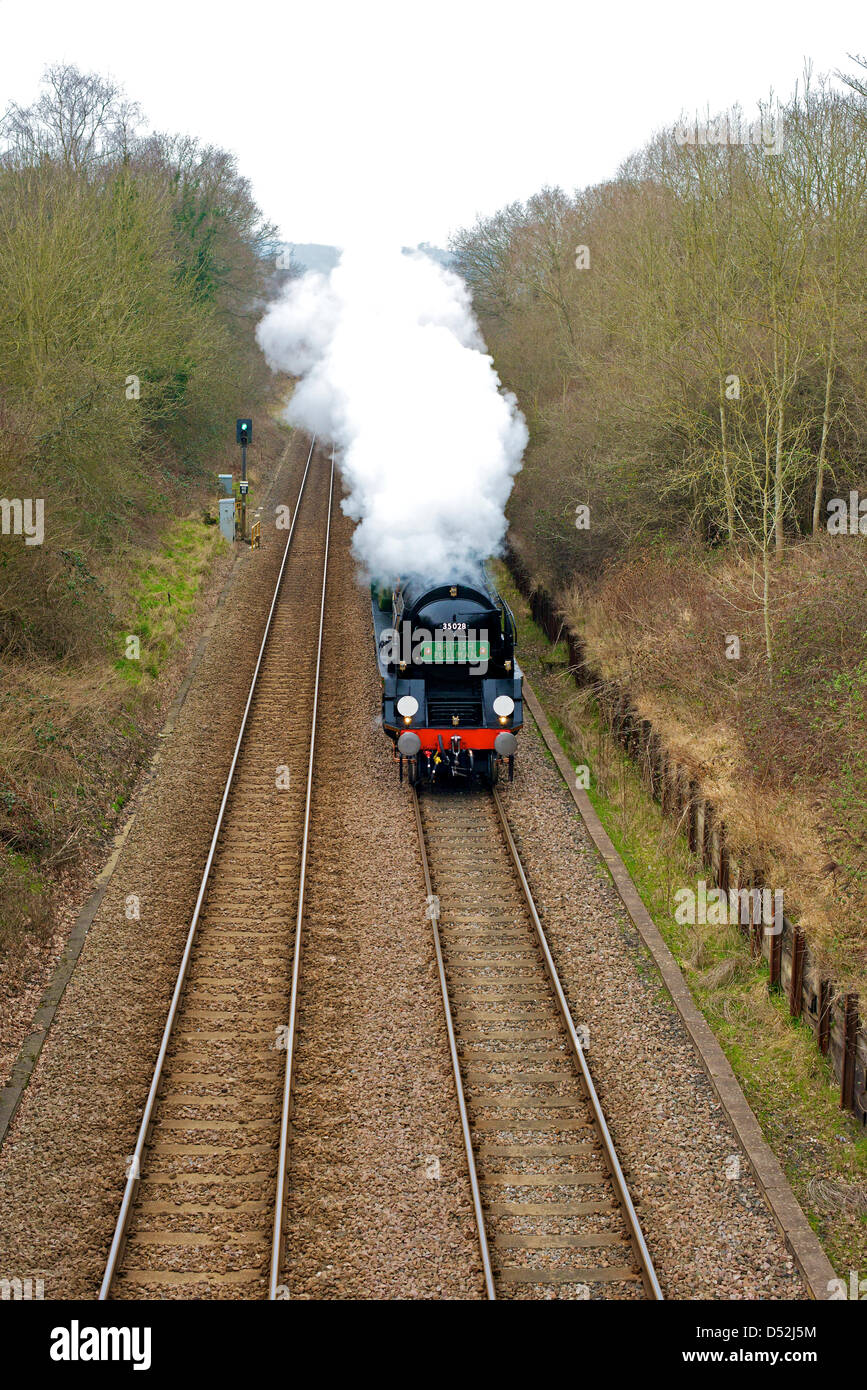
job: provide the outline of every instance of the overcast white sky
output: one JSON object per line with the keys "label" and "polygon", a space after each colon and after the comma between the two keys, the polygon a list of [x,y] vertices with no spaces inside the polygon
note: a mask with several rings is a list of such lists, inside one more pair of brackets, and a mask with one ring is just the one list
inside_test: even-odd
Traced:
{"label": "overcast white sky", "polygon": [[818,72],[848,65],[846,52],[867,52],[867,6],[860,0],[730,0],[717,4],[668,0],[589,0],[584,4],[555,0],[463,0],[463,4],[332,0],[242,0],[146,0],[0,0],[0,106],[34,99],[43,66],[62,59],[119,79],[159,129],[186,131],[235,151],[266,215],[277,222],[286,240],[345,243],[359,236],[445,243],[450,231],[550,183],[570,188],[602,180],[659,125],[672,123],[680,113],[718,109],[738,99],[748,110],[770,87],[787,93],[808,56]]}

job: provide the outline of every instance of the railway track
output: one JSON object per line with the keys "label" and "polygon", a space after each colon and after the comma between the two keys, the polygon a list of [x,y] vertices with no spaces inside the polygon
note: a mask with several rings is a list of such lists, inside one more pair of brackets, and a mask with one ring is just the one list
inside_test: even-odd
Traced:
{"label": "railway track", "polygon": [[300,946],[334,474],[315,460],[312,441],[147,1100],[102,1283],[100,1298],[280,1298],[286,1170]]}
{"label": "railway track", "polygon": [[663,1298],[505,813],[497,790],[417,794],[412,794],[445,1012],[488,1298]]}
{"label": "railway track", "polygon": [[[289,1296],[281,1281],[305,894],[334,475],[315,464],[311,447],[157,1058],[100,1292],[100,1298],[276,1298]],[[419,796],[412,791],[432,921],[488,1297],[662,1297],[497,792]],[[310,597],[321,573],[319,609]]]}

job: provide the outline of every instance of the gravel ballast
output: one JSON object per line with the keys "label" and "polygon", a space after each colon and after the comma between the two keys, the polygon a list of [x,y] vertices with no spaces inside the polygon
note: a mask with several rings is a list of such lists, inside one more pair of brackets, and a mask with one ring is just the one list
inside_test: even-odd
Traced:
{"label": "gravel ballast", "polygon": [[378,724],[380,685],[374,658],[369,599],[357,582],[347,555],[352,526],[336,512],[327,610],[333,616],[325,635],[308,877],[287,1223],[289,1257],[284,1277],[293,1298],[480,1298],[484,1289],[460,1127],[411,806]]}
{"label": "gravel ballast", "polygon": [[[335,508],[311,832],[284,1279],[293,1298],[481,1298],[484,1291],[411,803],[378,725],[379,695],[367,594],[355,578],[349,551],[352,524]],[[0,1277],[44,1278],[46,1297],[93,1298],[98,1288],[141,1113],[286,533],[263,525],[263,551],[246,557],[149,786],[144,787],[132,829],[0,1156]],[[534,726],[529,722],[521,738],[515,784],[500,789],[576,1022],[589,1030],[588,1060],[664,1292],[672,1299],[802,1298],[806,1292],[678,1015],[626,913]],[[296,438],[283,480],[284,501],[294,500],[307,445]],[[140,918],[124,913],[130,893],[140,898]]]}

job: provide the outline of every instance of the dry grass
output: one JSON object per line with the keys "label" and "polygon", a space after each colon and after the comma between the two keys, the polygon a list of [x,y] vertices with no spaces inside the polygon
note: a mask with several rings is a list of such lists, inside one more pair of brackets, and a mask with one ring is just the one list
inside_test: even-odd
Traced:
{"label": "dry grass", "polygon": [[[118,544],[104,587],[114,613],[111,641],[53,658],[44,652],[25,651],[5,658],[0,696],[0,957],[13,972],[27,957],[35,959],[53,929],[53,881],[60,866],[76,859],[87,845],[102,840],[120,815],[147,749],[150,723],[161,693],[157,678],[181,644],[181,635],[195,609],[197,595],[223,545],[216,527],[204,525],[200,515],[174,522],[148,538],[153,544]],[[127,633],[141,634],[141,658],[133,663],[123,658]]]}
{"label": "dry grass", "polygon": [[[867,986],[867,761],[863,752],[867,718],[867,548],[861,537],[825,538],[795,546],[773,576],[771,602],[772,662],[766,658],[759,580],[753,561],[738,555],[648,552],[609,570],[596,586],[576,588],[566,604],[566,620],[584,642],[591,667],[629,687],[640,715],[651,720],[674,756],[698,781],[726,820],[733,854],[760,869],[768,883],[783,890],[788,912],[805,926],[813,949],[839,981],[863,992]],[[729,637],[740,638],[740,659],[726,658]]]}

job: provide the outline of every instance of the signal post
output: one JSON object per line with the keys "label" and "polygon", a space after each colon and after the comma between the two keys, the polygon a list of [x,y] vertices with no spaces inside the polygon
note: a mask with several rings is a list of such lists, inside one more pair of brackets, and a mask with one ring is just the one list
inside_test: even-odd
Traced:
{"label": "signal post", "polygon": [[246,467],[246,453],[247,447],[252,441],[252,418],[237,418],[236,423],[236,442],[241,445],[242,453],[242,472],[239,486],[241,507],[241,540],[246,542],[246,514],[248,487]]}

